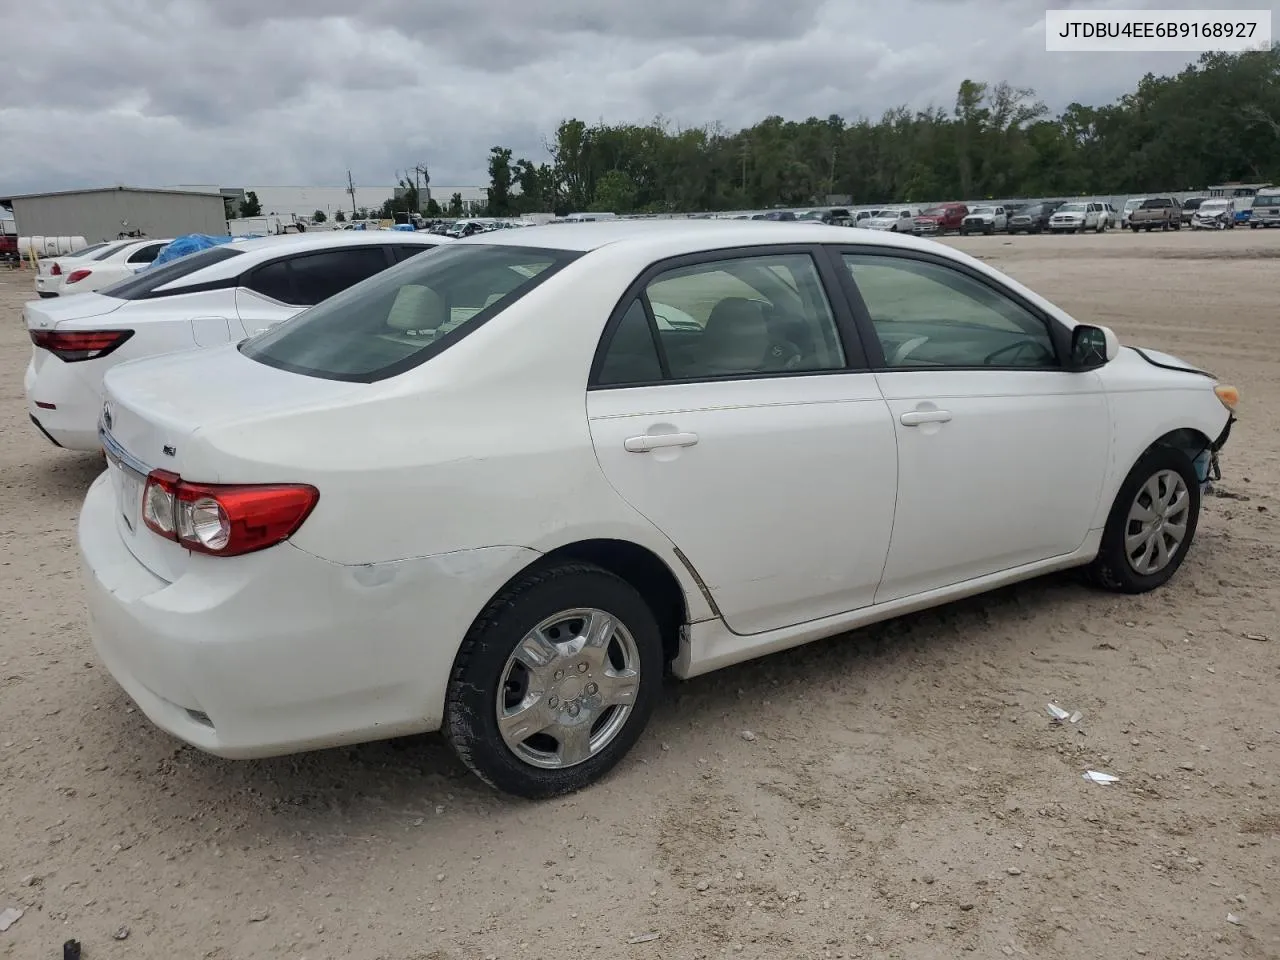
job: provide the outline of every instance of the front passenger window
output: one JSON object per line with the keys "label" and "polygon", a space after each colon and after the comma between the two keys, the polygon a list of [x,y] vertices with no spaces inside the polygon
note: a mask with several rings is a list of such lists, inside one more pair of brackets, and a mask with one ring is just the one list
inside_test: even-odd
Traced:
{"label": "front passenger window", "polygon": [[956,269],[923,260],[887,255],[845,255],[843,259],[867,307],[888,368],[1058,368],[1056,353],[1045,322],[1022,306],[984,283]]}

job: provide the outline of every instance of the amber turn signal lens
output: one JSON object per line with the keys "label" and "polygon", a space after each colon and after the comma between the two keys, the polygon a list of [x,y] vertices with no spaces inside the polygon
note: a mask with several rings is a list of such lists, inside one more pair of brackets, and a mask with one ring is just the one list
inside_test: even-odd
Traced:
{"label": "amber turn signal lens", "polygon": [[1239,392],[1236,387],[1227,385],[1220,385],[1215,388],[1215,393],[1222,404],[1229,410],[1234,412],[1239,402]]}

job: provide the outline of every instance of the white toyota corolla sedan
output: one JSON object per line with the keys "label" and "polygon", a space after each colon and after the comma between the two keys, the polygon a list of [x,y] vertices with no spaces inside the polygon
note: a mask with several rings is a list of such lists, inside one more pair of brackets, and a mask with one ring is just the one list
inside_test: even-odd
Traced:
{"label": "white toyota corolla sedan", "polygon": [[287,318],[406,258],[452,240],[424,233],[373,231],[276,236],[238,241],[184,256],[92,293],[25,303],[23,314],[34,349],[23,380],[29,417],[44,436],[59,447],[79,451],[99,451],[98,425],[103,375],[124,361],[235,342]]}
{"label": "white toyota corolla sedan", "polygon": [[78,526],[93,637],[102,661],[155,725],[225,758],[257,757],[441,729],[469,768],[503,791],[536,798],[594,782],[628,751],[649,719],[667,667],[683,678],[1047,572],[1086,566],[1101,587],[1134,594],[1163,585],[1184,560],[1238,400],[1235,390],[1170,355],[1120,346],[1109,329],[1083,324],[983,262],[931,241],[817,225],[703,221],[562,225],[486,233],[400,264],[245,342],[121,365],[107,374],[100,432],[110,467],[89,489]]}

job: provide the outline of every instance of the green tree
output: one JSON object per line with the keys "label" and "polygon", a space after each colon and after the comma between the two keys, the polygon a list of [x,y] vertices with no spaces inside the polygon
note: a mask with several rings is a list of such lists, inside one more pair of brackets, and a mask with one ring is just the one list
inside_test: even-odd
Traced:
{"label": "green tree", "polygon": [[245,198],[240,204],[240,217],[245,218],[262,216],[262,209],[261,204],[255,191],[250,190],[246,193]]}
{"label": "green tree", "polygon": [[487,215],[498,217],[509,216],[512,212],[512,195],[511,190],[513,183],[512,158],[512,149],[494,145],[490,152],[488,164],[490,179],[490,185],[487,191],[488,199]]}
{"label": "green tree", "polygon": [[314,211],[312,219],[314,223],[323,223],[327,221],[327,216],[323,210],[318,209]]}
{"label": "green tree", "polygon": [[451,217],[461,217],[463,212],[463,202],[461,193],[455,192],[451,196],[448,208],[448,215]]}
{"label": "green tree", "polygon": [[628,174],[620,170],[610,170],[600,177],[595,186],[595,195],[589,209],[593,211],[623,213],[634,212],[637,192],[636,186]]}
{"label": "green tree", "polygon": [[342,209],[338,209],[335,214],[335,222],[340,223],[345,223],[347,218],[344,211]]}
{"label": "green tree", "polygon": [[433,197],[427,199],[425,214],[430,217],[438,217],[442,215],[442,209],[439,203]]}

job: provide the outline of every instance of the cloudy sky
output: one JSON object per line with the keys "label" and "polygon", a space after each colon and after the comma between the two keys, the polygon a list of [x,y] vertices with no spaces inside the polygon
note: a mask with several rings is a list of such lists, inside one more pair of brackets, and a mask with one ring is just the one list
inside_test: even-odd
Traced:
{"label": "cloudy sky", "polygon": [[540,144],[563,116],[623,123],[663,115],[678,124],[744,126],[772,113],[798,120],[810,115],[876,116],[895,104],[952,106],[958,82],[967,77],[1033,87],[1051,107],[1112,101],[1148,71],[1174,72],[1193,54],[1046,54],[1044,47],[1044,7],[1145,8],[1265,6],[1261,3],[1168,0],[772,0],[48,0],[0,0],[0,194],[107,184],[323,185],[341,183],[350,167],[358,184],[389,184],[398,170],[426,161],[436,184],[484,183],[487,148],[503,143],[522,155],[544,157]]}

